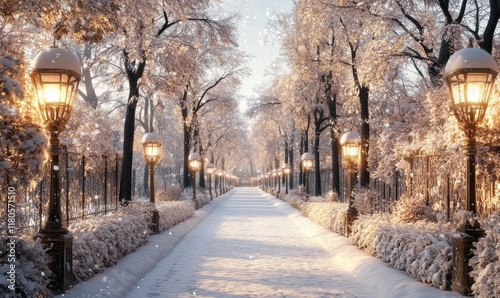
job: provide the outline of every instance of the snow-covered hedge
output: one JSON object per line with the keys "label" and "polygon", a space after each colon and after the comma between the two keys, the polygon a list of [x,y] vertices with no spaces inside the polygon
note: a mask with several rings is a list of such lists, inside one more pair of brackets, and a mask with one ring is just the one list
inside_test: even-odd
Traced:
{"label": "snow-covered hedge", "polygon": [[493,213],[482,225],[483,229],[485,229],[485,236],[478,241],[476,248],[475,256],[470,263],[473,269],[470,275],[474,278],[475,282],[472,286],[472,289],[475,296],[484,298],[489,297],[497,297],[500,292],[500,279],[498,278],[500,275],[500,213]]}
{"label": "snow-covered hedge", "polygon": [[454,228],[450,223],[434,223],[426,221],[418,221],[414,223],[395,223],[390,221],[388,214],[377,214],[373,215],[362,215],[353,224],[351,237],[354,244],[363,249],[368,253],[383,260],[396,269],[404,271],[409,275],[440,289],[448,289],[451,285],[451,276],[452,258],[451,239]]}
{"label": "snow-covered hedge", "polygon": [[[0,297],[10,298],[25,297],[46,297],[52,294],[47,288],[49,282],[49,278],[52,273],[48,267],[49,257],[43,249],[39,240],[25,239],[15,238],[15,260],[9,255],[12,247],[6,245],[9,240],[5,237],[0,237]],[[14,265],[14,279],[10,279],[10,275],[11,265]],[[14,284],[10,283],[14,280]]]}
{"label": "snow-covered hedge", "polygon": [[[197,208],[201,208],[202,207],[210,202],[210,196],[206,191],[200,192],[200,189],[197,188],[196,194]],[[180,199],[182,201],[189,201],[194,203],[193,200],[193,189],[191,188],[185,188],[181,194]]]}
{"label": "snow-covered hedge", "polygon": [[[120,207],[116,213],[72,224],[69,229],[74,238],[73,247],[73,271],[77,281],[83,281],[111,266],[115,265],[119,259],[132,252],[147,242],[150,234],[149,226],[154,206],[148,203],[133,201],[128,207]],[[168,202],[161,202],[157,207],[160,217],[160,231],[163,231],[191,217],[194,213],[194,204],[190,201],[172,201]]]}
{"label": "snow-covered hedge", "polygon": [[160,232],[166,230],[171,227],[184,221],[194,215],[194,204],[189,201],[168,201],[157,204],[157,208],[159,212],[160,218]]}
{"label": "snow-covered hedge", "polygon": [[73,271],[77,281],[83,281],[98,273],[102,272],[104,268],[112,266],[121,258],[147,242],[149,234],[149,230],[148,225],[151,220],[151,215],[154,207],[150,204],[136,202],[132,202],[129,206],[120,208],[116,213],[111,214],[101,217],[92,218],[78,223],[71,224],[68,228],[73,237]]}
{"label": "snow-covered hedge", "polygon": [[339,234],[343,235],[344,215],[347,210],[347,205],[342,203],[334,202],[304,202],[301,206],[301,211],[305,216],[309,218],[316,223],[322,226]]}

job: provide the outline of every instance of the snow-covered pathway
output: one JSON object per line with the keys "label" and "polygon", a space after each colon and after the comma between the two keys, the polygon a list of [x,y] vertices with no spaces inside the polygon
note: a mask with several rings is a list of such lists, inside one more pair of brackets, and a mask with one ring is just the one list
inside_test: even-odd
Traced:
{"label": "snow-covered pathway", "polygon": [[81,282],[59,297],[167,297],[285,297],[292,298],[317,297],[462,297],[457,294],[436,289],[423,284],[399,271],[387,267],[385,263],[364,253],[352,245],[349,239],[331,232],[302,216],[296,209],[255,188],[237,188],[196,211],[192,218],[160,234],[151,236],[147,244],[120,260],[116,266],[109,268],[85,282]]}
{"label": "snow-covered pathway", "polygon": [[[349,240],[325,230],[298,214],[296,210],[284,203],[272,198],[255,188],[239,188],[215,210],[214,210],[175,247],[173,251],[139,282],[127,297],[278,297],[441,297],[458,295],[433,289],[389,268],[380,261],[369,257],[349,244]],[[325,240],[325,234],[334,235],[336,239],[329,239],[341,243],[341,247],[329,247],[329,241]],[[361,270],[366,271],[366,276],[356,274],[359,266],[350,266],[352,254],[356,255],[352,260],[353,264],[368,265]],[[347,247],[345,255],[336,253],[337,248],[341,250]],[[386,278],[391,278],[396,283],[387,282]]]}

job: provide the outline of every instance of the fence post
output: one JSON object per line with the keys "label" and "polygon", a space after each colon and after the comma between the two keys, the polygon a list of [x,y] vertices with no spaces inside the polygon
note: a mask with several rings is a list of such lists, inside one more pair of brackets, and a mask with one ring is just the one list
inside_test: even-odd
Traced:
{"label": "fence post", "polygon": [[85,217],[85,155],[82,155],[82,221]]}
{"label": "fence post", "polygon": [[108,183],[107,179],[108,171],[107,160],[108,162],[107,155],[108,154],[104,154],[103,156],[104,160],[104,197],[104,209],[105,215],[107,212],[107,191]]}
{"label": "fence post", "polygon": [[119,182],[118,178],[119,164],[119,156],[117,152],[115,155],[115,209],[117,209],[119,198]]}

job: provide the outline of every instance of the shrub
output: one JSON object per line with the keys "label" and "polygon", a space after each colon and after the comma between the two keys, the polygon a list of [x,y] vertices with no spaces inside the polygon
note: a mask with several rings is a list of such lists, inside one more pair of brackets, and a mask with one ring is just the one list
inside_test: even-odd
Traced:
{"label": "shrub", "polygon": [[411,197],[405,194],[400,197],[395,206],[393,216],[393,221],[396,223],[409,223],[416,222],[420,220],[437,221],[437,217],[435,212],[427,205],[422,197]]}
{"label": "shrub", "polygon": [[[48,297],[52,294],[47,288],[49,283],[49,279],[52,273],[48,267],[49,257],[42,247],[39,239],[36,240],[15,238],[15,261],[11,263],[8,261],[10,248],[7,244],[8,239],[5,237],[0,237],[0,296],[6,298],[29,297]],[[11,264],[15,266],[15,277],[14,290],[7,288],[12,285],[8,278],[8,274]]]}
{"label": "shrub", "polygon": [[473,269],[470,275],[474,278],[475,282],[472,286],[472,290],[476,297],[497,297],[500,292],[500,281],[498,277],[500,274],[500,212],[495,212],[487,220],[483,222],[482,226],[485,230],[485,236],[479,239],[474,250],[474,257],[471,259],[470,264]]}
{"label": "shrub", "polygon": [[366,214],[374,214],[377,210],[381,210],[381,201],[379,196],[377,192],[366,188],[356,188],[353,193],[354,199],[354,206],[359,213]]}
{"label": "shrub", "polygon": [[154,208],[153,204],[134,201],[127,207],[120,207],[116,213],[90,219],[80,222],[71,224],[68,228],[73,236],[73,272],[77,281],[82,281],[87,279],[95,274],[103,271],[105,267],[109,267],[115,265],[117,261],[137,248],[147,242],[149,235],[149,228],[148,226],[151,221],[151,215]]}
{"label": "shrub", "polygon": [[169,201],[158,204],[157,208],[159,212],[160,218],[160,231],[163,231],[179,223],[180,223],[194,215],[194,204],[188,201]]}
{"label": "shrub", "polygon": [[180,200],[182,192],[182,189],[180,185],[176,184],[177,185],[168,186],[165,190],[161,190],[156,194],[157,198],[157,200],[161,202],[164,201],[176,201]]}

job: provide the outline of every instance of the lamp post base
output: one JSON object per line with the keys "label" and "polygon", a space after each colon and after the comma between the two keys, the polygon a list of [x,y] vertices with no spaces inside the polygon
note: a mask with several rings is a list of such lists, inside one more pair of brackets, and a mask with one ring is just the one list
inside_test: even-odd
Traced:
{"label": "lamp post base", "polygon": [[477,225],[475,228],[469,225],[457,230],[461,234],[452,238],[452,291],[457,292],[465,296],[472,295],[471,287],[475,280],[469,275],[471,268],[469,265],[469,261],[472,256],[473,243],[478,241],[482,237],[484,236],[484,230]]}
{"label": "lamp post base", "polygon": [[152,215],[152,219],[150,227],[151,232],[154,234],[158,234],[159,232],[159,223],[160,225],[159,216],[159,211],[156,209],[154,209]]}
{"label": "lamp post base", "polygon": [[344,220],[344,234],[346,237],[350,236],[351,232],[351,227],[353,222],[357,219],[358,215],[357,209],[353,207],[349,207],[345,215]]}
{"label": "lamp post base", "polygon": [[74,281],[73,268],[73,259],[72,252],[73,236],[67,233],[67,230],[63,229],[55,231],[43,230],[36,235],[36,238],[40,238],[42,246],[50,257],[50,260],[48,265],[53,274],[48,287],[54,294],[62,294],[73,285]]}

